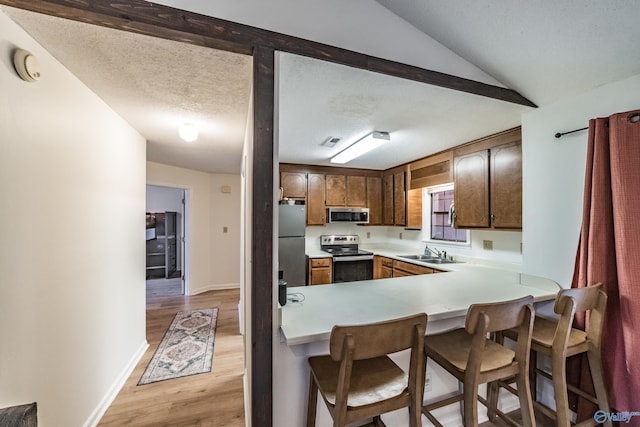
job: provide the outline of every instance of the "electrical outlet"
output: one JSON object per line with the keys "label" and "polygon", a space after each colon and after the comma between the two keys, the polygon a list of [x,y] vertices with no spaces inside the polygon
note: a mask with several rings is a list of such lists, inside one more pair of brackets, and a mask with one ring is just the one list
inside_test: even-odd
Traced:
{"label": "electrical outlet", "polygon": [[403,234],[401,231],[399,234],[399,239],[403,239]]}
{"label": "electrical outlet", "polygon": [[493,250],[493,241],[491,240],[483,240],[483,249],[486,250]]}
{"label": "electrical outlet", "polygon": [[370,237],[370,232],[366,232],[366,238],[369,239]]}
{"label": "electrical outlet", "polygon": [[227,233],[228,232],[228,228],[229,227],[225,226],[223,228],[223,233]]}
{"label": "electrical outlet", "polygon": [[432,389],[432,377],[430,372],[428,372],[426,373],[425,382],[425,392],[430,392]]}
{"label": "electrical outlet", "polygon": [[522,255],[523,251],[523,244],[521,241],[520,246],[520,252]]}

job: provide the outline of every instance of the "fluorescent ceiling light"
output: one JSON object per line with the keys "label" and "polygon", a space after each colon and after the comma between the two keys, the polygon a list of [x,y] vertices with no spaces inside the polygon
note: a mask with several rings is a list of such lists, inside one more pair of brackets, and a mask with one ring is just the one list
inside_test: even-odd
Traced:
{"label": "fluorescent ceiling light", "polygon": [[390,140],[390,136],[389,132],[378,131],[374,131],[356,142],[330,159],[331,164],[332,163],[344,164],[374,149],[379,147]]}
{"label": "fluorescent ceiling light", "polygon": [[194,126],[190,124],[186,123],[179,127],[178,131],[180,138],[187,142],[191,142],[195,141],[198,137],[198,129]]}

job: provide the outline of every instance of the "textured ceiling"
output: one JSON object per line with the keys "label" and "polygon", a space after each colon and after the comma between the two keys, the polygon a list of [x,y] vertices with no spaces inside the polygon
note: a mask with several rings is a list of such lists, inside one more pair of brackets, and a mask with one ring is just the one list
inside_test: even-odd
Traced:
{"label": "textured ceiling", "polygon": [[[202,171],[222,173],[239,173],[241,154],[249,108],[252,61],[251,57],[62,19],[11,8],[2,7],[4,11],[78,78],[147,139],[148,160]],[[190,143],[183,142],[177,135],[178,125],[188,121],[198,127],[200,135],[197,141]]]}
{"label": "textured ceiling", "polygon": [[[251,61],[249,57],[124,32],[1,7],[11,17],[148,140],[148,160],[192,169],[223,173],[239,173],[241,152],[250,105]],[[560,98],[640,73],[640,55],[636,54],[640,38],[636,0],[559,0],[552,2],[517,0],[506,2],[498,0],[450,0],[445,6],[439,0],[376,0],[390,10],[503,83],[542,106]],[[519,125],[524,107],[302,57],[279,54],[278,129],[280,161],[327,165],[330,157],[371,130],[391,131],[391,143],[344,166],[382,169],[394,166],[478,137]],[[200,127],[201,138],[195,143],[187,144],[177,138],[177,126],[186,120]],[[331,136],[343,139],[333,150],[319,145]]]}

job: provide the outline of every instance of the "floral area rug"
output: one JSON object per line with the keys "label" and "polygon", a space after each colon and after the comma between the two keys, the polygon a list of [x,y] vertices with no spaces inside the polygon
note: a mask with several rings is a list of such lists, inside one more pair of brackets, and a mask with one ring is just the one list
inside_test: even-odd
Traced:
{"label": "floral area rug", "polygon": [[153,356],[139,382],[138,386],[155,382],[203,373],[211,371],[218,312],[218,308],[178,312]]}

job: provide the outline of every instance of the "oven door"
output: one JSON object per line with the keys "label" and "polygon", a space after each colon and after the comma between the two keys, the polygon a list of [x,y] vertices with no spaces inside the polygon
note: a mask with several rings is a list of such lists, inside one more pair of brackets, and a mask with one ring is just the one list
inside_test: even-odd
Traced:
{"label": "oven door", "polygon": [[373,256],[353,256],[333,257],[333,283],[350,282],[354,281],[369,280],[373,280]]}

